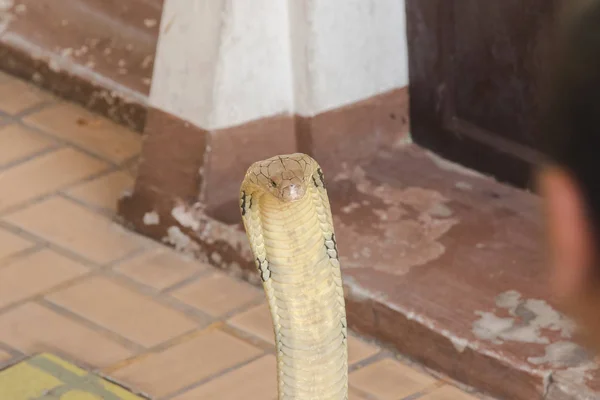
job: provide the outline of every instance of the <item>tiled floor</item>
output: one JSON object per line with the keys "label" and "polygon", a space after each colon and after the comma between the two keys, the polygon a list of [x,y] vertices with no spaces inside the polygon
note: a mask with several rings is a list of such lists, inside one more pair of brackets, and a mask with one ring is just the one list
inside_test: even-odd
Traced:
{"label": "tiled floor", "polygon": [[[49,352],[105,375],[153,398],[180,400],[205,399],[274,399],[276,395],[274,354],[271,324],[261,290],[196,262],[188,260],[168,249],[129,232],[111,221],[117,197],[133,183],[132,171],[142,143],[138,135],[70,104],[62,102],[20,81],[0,75],[0,369],[33,354]],[[352,400],[377,399],[466,400],[475,398],[417,368],[407,366],[376,346],[351,336],[350,347]]]}

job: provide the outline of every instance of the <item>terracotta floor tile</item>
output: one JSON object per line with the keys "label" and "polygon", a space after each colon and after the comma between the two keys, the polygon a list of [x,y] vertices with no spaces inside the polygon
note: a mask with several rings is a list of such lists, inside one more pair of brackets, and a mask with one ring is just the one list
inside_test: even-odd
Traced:
{"label": "terracotta floor tile", "polygon": [[248,304],[264,296],[258,289],[246,283],[227,276],[220,272],[215,272],[207,276],[202,278],[171,293],[172,296],[189,305],[195,307],[212,316],[217,317],[233,311]]}
{"label": "terracotta floor tile", "polygon": [[74,183],[91,175],[98,173],[107,168],[107,164],[84,154],[71,148],[64,148],[43,155],[13,167],[0,173],[0,185],[2,192],[0,199],[0,211],[18,204],[56,191],[69,184]]}
{"label": "terracotta floor tile", "polygon": [[191,330],[196,327],[196,323],[178,311],[162,305],[147,297],[103,277],[92,277],[73,286],[47,296],[48,300],[69,310],[107,329],[143,346],[152,347]]}
{"label": "terracotta floor tile", "polygon": [[9,79],[5,81],[0,81],[0,110],[10,114],[16,114],[26,110],[43,102],[49,101],[55,99],[50,94],[39,89],[33,85],[17,79]]}
{"label": "terracotta floor tile", "polygon": [[421,400],[478,400],[478,398],[469,394],[464,392],[456,387],[448,386],[444,386],[435,390],[418,399]]}
{"label": "terracotta floor tile", "polygon": [[3,83],[10,80],[16,79],[18,79],[4,72],[0,72],[0,83]]}
{"label": "terracotta floor tile", "polygon": [[130,384],[153,396],[160,397],[174,392],[226,369],[249,360],[259,355],[260,350],[241,340],[217,330],[213,330],[204,333],[192,339],[141,359],[110,374],[120,380]]}
{"label": "terracotta floor tile", "polygon": [[178,283],[190,277],[195,273],[210,268],[198,262],[189,259],[167,248],[161,247],[122,263],[115,267],[114,270],[138,282],[146,285],[158,290],[162,290],[168,287]]}
{"label": "terracotta floor tile", "polygon": [[265,303],[246,311],[236,315],[229,319],[228,322],[231,326],[251,334],[272,345],[274,345],[274,334],[272,321],[268,305]]}
{"label": "terracotta floor tile", "polygon": [[129,173],[121,171],[116,171],[77,186],[68,191],[69,195],[87,204],[116,212],[118,200],[124,191],[132,188],[134,183],[134,179]]}
{"label": "terracotta floor tile", "polygon": [[276,359],[273,355],[267,355],[251,363],[233,371],[225,374],[206,383],[183,394],[175,397],[173,400],[195,400],[199,399],[208,400],[237,400],[241,399],[254,400],[269,400],[277,398],[277,382]]}
{"label": "terracotta floor tile", "polygon": [[53,141],[30,130],[21,125],[15,124],[11,124],[0,128],[0,166],[22,159],[35,154],[49,148],[55,144]]}
{"label": "terracotta floor tile", "polygon": [[24,118],[26,122],[65,140],[83,147],[89,151],[107,158],[115,162],[122,162],[140,152],[141,146],[141,135],[125,128],[107,119],[89,112],[81,107],[73,104],[61,103],[46,108],[39,112]]}
{"label": "terracotta floor tile", "polygon": [[77,359],[96,367],[105,367],[118,362],[130,356],[131,352],[121,345],[86,327],[68,318],[35,303],[26,303],[0,315],[0,341],[24,353],[31,354],[39,352],[57,350]]}
{"label": "terracotta floor tile", "polygon": [[0,266],[0,308],[22,300],[48,290],[57,285],[86,273],[88,269],[71,260],[48,249],[45,249],[38,252],[22,257],[10,260],[6,265]]}
{"label": "terracotta floor tile", "polygon": [[379,348],[360,339],[352,335],[348,335],[348,352],[349,364],[353,364],[363,360],[379,352]]}
{"label": "terracotta floor tile", "polygon": [[397,400],[421,391],[434,384],[437,381],[432,377],[391,359],[385,359],[360,369],[350,374],[350,385],[355,388],[374,396],[382,400]]}
{"label": "terracotta floor tile", "polygon": [[142,247],[141,239],[110,220],[72,201],[58,197],[52,197],[25,209],[6,216],[5,220],[50,242],[70,250],[92,261],[103,264],[119,259]]}
{"label": "terracotta floor tile", "polygon": [[0,262],[4,259],[34,246],[35,244],[17,235],[0,228]]}

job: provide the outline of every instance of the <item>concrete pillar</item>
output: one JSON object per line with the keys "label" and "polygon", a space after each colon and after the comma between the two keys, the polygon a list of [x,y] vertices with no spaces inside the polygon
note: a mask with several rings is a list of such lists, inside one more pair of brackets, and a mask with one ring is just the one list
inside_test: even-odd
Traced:
{"label": "concrete pillar", "polygon": [[379,148],[393,146],[406,139],[408,128],[407,86],[408,82],[404,0],[165,0],[153,75],[144,149],[134,192],[121,202],[121,214],[137,229],[157,238],[163,237],[170,224],[182,224],[171,215],[176,204],[197,205],[210,217],[226,223],[239,223],[237,206],[239,185],[247,168],[252,162],[278,154],[300,151],[313,155],[328,174],[334,174],[345,163],[353,163],[371,157]]}

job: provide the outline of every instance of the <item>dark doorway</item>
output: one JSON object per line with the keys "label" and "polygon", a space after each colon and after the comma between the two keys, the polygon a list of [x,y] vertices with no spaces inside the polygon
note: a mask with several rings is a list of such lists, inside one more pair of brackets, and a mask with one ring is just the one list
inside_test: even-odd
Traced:
{"label": "dark doorway", "polygon": [[553,41],[552,36],[556,20],[558,0],[514,0],[492,1],[470,0],[406,0],[409,53],[410,84],[411,132],[416,143],[446,158],[486,174],[492,175],[501,181],[522,187],[531,187],[531,166],[539,161],[540,155],[535,149],[535,126],[540,96],[540,77],[544,75]]}

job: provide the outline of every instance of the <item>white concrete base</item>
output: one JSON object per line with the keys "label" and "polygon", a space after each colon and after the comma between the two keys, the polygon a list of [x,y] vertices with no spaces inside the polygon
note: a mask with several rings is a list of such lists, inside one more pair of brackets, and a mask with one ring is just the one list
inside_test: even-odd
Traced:
{"label": "white concrete base", "polygon": [[294,114],[312,116],[408,85],[404,0],[165,0],[150,99],[151,106],[170,113],[207,130],[221,129],[280,114]]}

